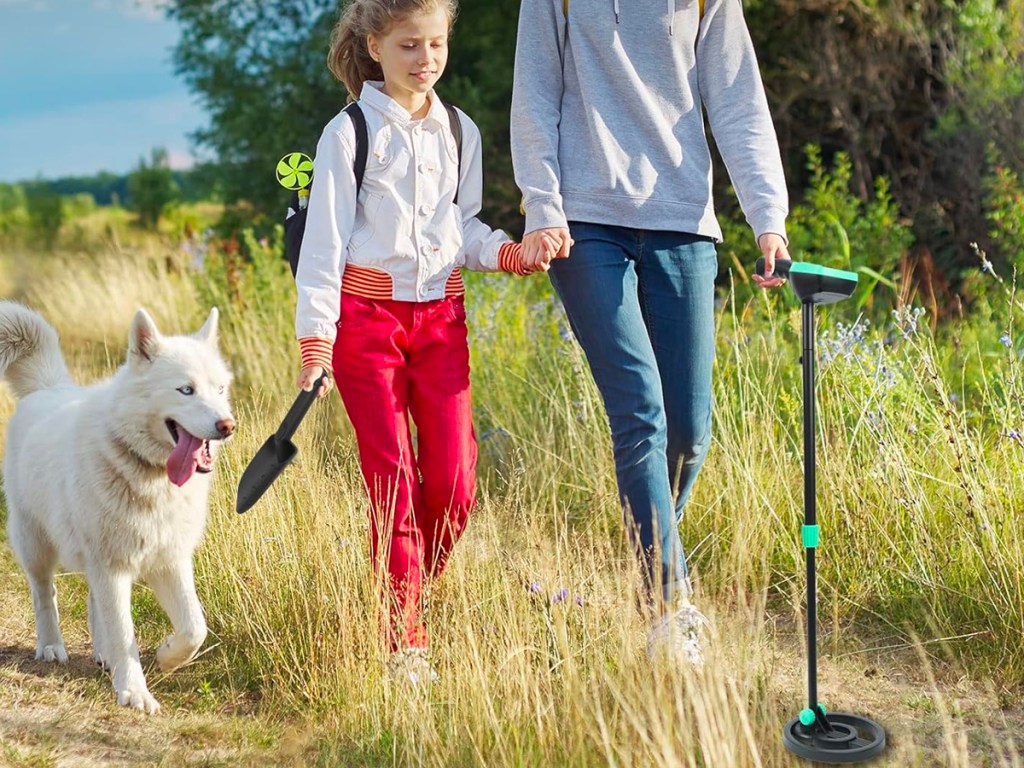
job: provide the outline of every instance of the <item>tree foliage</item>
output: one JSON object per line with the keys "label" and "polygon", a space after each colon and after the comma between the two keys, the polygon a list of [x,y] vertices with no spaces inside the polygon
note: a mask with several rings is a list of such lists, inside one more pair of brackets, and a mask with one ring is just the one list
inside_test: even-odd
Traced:
{"label": "tree foliage", "polygon": [[[967,251],[966,243],[986,237],[985,191],[994,151],[1001,167],[1024,174],[1024,9],[1018,0],[745,0],[744,8],[758,54],[783,151],[794,202],[800,202],[813,183],[804,153],[806,145],[819,146],[826,161],[843,152],[853,193],[866,202],[875,198],[878,179],[884,176],[903,216],[913,221],[915,238],[951,265]],[[212,122],[195,137],[218,158],[218,181],[227,202],[244,199],[278,220],[283,199],[272,174],[277,158],[294,149],[312,153],[323,125],[345,104],[346,94],[325,67],[328,39],[339,10],[337,0],[171,0],[168,11],[184,31],[174,55],[177,68],[204,102]],[[488,219],[515,232],[522,226],[509,155],[508,125],[518,0],[463,0],[453,38],[448,69],[438,88],[442,96],[464,108],[480,126],[484,139]]]}
{"label": "tree foliage", "polygon": [[[326,64],[330,33],[339,16],[337,0],[176,0],[167,9],[184,31],[173,55],[177,70],[199,95],[211,117],[210,128],[198,131],[194,137],[217,157],[216,178],[227,202],[245,199],[253,203],[258,210],[277,218],[286,197],[273,178],[276,161],[291,150],[313,155],[322,127],[347,103],[347,93],[328,71]],[[456,26],[448,69],[438,88],[441,97],[464,108],[480,126],[486,144],[485,173],[494,184],[489,190],[490,202],[507,210],[517,205],[518,197],[510,186],[511,164],[508,155],[508,122],[514,37],[509,26],[519,7],[513,0],[464,0]]]}
{"label": "tree foliage", "polygon": [[916,238],[950,268],[969,255],[968,242],[985,238],[984,180],[992,168],[985,154],[993,143],[1012,170],[1024,171],[1024,135],[1020,130],[1024,114],[1024,32],[1022,3],[1005,0],[746,0],[747,18],[756,44],[792,187],[802,191],[810,181],[803,173],[802,147],[815,143],[829,156],[842,151],[850,159],[852,188],[862,199],[870,200],[877,177],[887,177],[904,216],[913,221]]}
{"label": "tree foliage", "polygon": [[52,249],[55,244],[65,219],[64,200],[44,183],[31,183],[26,186],[25,192],[29,226],[34,237],[47,249]]}
{"label": "tree foliage", "polygon": [[178,188],[169,165],[167,151],[162,149],[154,149],[149,163],[143,158],[136,170],[129,175],[127,183],[130,208],[138,213],[140,223],[144,228],[154,229],[168,206],[178,198]]}
{"label": "tree foliage", "polygon": [[346,102],[344,88],[332,78],[326,66],[329,35],[339,10],[336,0],[247,0],[241,3],[224,0],[177,0],[167,11],[182,27],[182,36],[173,53],[177,70],[200,97],[210,117],[210,127],[194,134],[197,141],[211,150],[217,159],[213,170],[227,203],[247,199],[264,212],[279,213],[282,197],[273,172],[278,159],[289,151],[303,151],[312,156],[322,127]]}

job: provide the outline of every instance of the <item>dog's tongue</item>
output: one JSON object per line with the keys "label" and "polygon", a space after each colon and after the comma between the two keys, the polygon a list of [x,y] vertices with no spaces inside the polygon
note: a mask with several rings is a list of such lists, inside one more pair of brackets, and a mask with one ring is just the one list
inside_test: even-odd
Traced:
{"label": "dog's tongue", "polygon": [[180,424],[177,425],[178,437],[177,443],[170,456],[167,463],[167,473],[170,480],[179,487],[189,480],[195,471],[203,444],[202,440],[190,435]]}

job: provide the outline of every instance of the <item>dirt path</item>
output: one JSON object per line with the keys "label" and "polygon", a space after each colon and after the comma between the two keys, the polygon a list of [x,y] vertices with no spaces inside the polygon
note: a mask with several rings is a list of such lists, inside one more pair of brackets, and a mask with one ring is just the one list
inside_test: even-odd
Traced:
{"label": "dirt path", "polygon": [[[33,659],[34,637],[28,593],[23,578],[0,543],[0,766],[19,768],[102,768],[153,766],[214,767],[335,765],[317,760],[322,733],[254,714],[256,706],[243,695],[210,687],[202,675],[210,673],[210,658],[167,676],[149,671],[151,687],[163,706],[160,715],[149,717],[115,705],[108,678],[91,663],[83,617],[65,616],[66,640],[71,659],[65,667],[38,662]],[[1024,763],[1013,754],[1012,740],[1024,729],[1024,692],[940,671],[934,687],[911,651],[903,649],[881,653],[857,653],[821,662],[820,687],[834,707],[869,713],[887,728],[890,747],[876,766],[933,768],[937,766],[1022,768]],[[777,685],[789,690],[801,690],[803,669],[796,635],[780,625],[773,651]],[[143,662],[149,669],[153,659],[144,655]]]}
{"label": "dirt path", "polygon": [[[254,707],[242,697],[209,690],[199,672],[187,668],[167,677],[149,670],[149,682],[163,707],[153,718],[116,705],[108,678],[92,663],[87,636],[78,628],[82,622],[65,618],[64,625],[70,661],[62,666],[34,661],[34,636],[29,597],[23,578],[0,543],[0,766],[16,768],[110,768],[126,766],[275,766],[306,765],[301,755],[307,741],[286,726],[251,714]],[[142,656],[147,669],[153,661]]]}

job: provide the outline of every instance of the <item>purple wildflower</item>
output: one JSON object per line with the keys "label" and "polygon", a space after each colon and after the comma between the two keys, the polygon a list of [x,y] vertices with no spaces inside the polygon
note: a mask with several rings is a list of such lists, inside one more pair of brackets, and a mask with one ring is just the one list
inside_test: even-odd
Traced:
{"label": "purple wildflower", "polygon": [[565,587],[561,587],[557,592],[552,595],[550,600],[551,604],[557,604],[563,602],[567,598],[569,594],[569,590]]}
{"label": "purple wildflower", "polygon": [[527,590],[532,594],[540,594],[542,591],[542,585],[538,582],[532,582],[528,585]]}
{"label": "purple wildflower", "polygon": [[1012,340],[1009,334],[1003,334],[999,339],[1000,343],[1007,347],[1012,347]]}

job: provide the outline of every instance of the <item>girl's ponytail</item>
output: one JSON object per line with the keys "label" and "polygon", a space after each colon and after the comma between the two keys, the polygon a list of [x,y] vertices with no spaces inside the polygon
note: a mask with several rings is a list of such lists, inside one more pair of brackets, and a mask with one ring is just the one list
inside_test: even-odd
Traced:
{"label": "girl's ponytail", "polygon": [[381,13],[380,3],[375,1],[353,0],[345,8],[332,32],[328,57],[328,66],[333,75],[345,86],[349,94],[350,100],[358,99],[364,82],[368,80],[383,80],[383,72],[380,64],[371,58],[367,45],[366,38],[380,25],[372,23],[377,19],[367,18]]}

